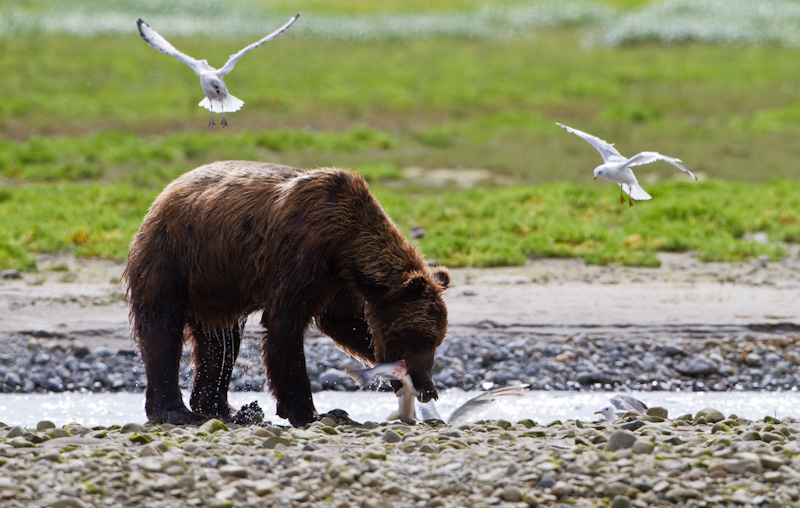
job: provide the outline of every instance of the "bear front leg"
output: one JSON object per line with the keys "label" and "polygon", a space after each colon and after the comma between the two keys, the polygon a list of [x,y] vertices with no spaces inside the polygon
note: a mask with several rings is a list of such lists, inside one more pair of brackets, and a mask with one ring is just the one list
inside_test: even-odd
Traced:
{"label": "bear front leg", "polygon": [[291,330],[274,325],[266,325],[267,330],[262,334],[262,352],[270,393],[276,398],[277,415],[288,420],[295,427],[302,426],[318,419],[318,414],[313,403],[310,382],[307,374],[303,346],[303,337],[302,328]]}
{"label": "bear front leg", "polygon": [[235,361],[238,356],[241,340],[241,329],[237,326],[225,329],[210,331],[204,329],[200,324],[193,324],[191,328],[192,334],[192,360],[195,370],[191,394],[190,406],[195,412],[225,420],[230,420],[236,411],[228,402],[228,390]]}

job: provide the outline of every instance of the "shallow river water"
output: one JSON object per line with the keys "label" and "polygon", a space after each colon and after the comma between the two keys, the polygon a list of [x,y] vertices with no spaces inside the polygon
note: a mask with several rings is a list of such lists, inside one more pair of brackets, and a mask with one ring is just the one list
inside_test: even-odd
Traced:
{"label": "shallow river water", "polygon": [[[135,422],[145,423],[144,393],[50,393],[46,394],[0,394],[0,423],[34,428],[40,420],[49,420],[60,426],[74,422],[90,426],[105,426]],[[658,406],[666,408],[671,418],[707,407],[713,407],[728,415],[733,414],[750,419],[759,419],[765,416],[785,417],[800,417],[800,392],[631,392],[651,407]],[[482,413],[474,415],[474,419],[504,419],[512,421],[528,418],[545,425],[555,420],[579,419],[587,421],[599,417],[593,413],[609,403],[610,392],[577,392],[531,391],[521,398],[500,399]],[[315,406],[321,411],[336,408],[345,409],[355,421],[383,421],[397,406],[397,399],[391,392],[348,392],[326,391],[314,394]],[[276,417],[274,401],[267,392],[231,392],[230,397],[231,404],[238,406],[257,400],[265,412],[267,421],[285,426],[286,421]],[[440,394],[436,407],[445,420],[457,406],[479,393],[451,390]]]}

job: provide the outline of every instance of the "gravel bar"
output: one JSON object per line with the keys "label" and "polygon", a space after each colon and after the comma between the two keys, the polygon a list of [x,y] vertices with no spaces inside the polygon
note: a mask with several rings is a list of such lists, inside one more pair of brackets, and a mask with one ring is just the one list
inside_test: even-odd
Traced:
{"label": "gravel bar", "polygon": [[709,409],[667,420],[663,409],[651,408],[647,415],[609,422],[554,422],[545,428],[528,419],[517,422],[496,420],[448,425],[433,420],[415,425],[367,422],[337,424],[328,419],[298,429],[270,426],[235,427],[212,419],[201,427],[141,424],[90,428],[75,423],[59,428],[45,420],[34,429],[0,427],[0,505],[7,507],[172,507],[181,506],[222,507],[304,506],[347,507],[416,507],[561,506],[565,507],[740,506],[800,506],[800,421],[793,418],[750,421]]}

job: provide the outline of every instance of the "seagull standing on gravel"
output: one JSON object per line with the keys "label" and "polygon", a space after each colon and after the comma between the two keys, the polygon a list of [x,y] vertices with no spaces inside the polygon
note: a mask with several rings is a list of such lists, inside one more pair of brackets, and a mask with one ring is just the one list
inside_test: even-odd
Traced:
{"label": "seagull standing on gravel", "polygon": [[630,167],[651,163],[661,159],[676,167],[696,180],[696,176],[680,164],[681,160],[663,155],[656,152],[642,152],[630,158],[624,157],[609,143],[585,132],[557,123],[568,132],[575,134],[590,143],[603,157],[605,163],[595,168],[593,179],[603,178],[620,185],[621,189],[620,198],[621,204],[625,202],[623,191],[629,195],[629,206],[633,206],[631,198],[638,200],[648,200],[652,198],[639,184],[633,172]]}
{"label": "seagull standing on gravel", "polygon": [[614,405],[603,407],[594,414],[600,414],[608,421],[613,421],[623,416],[630,411],[633,411],[641,414],[645,414],[648,408],[643,402],[627,394],[617,394],[611,397],[610,402]]}
{"label": "seagull standing on gravel", "polygon": [[143,39],[153,48],[163,53],[174,57],[188,65],[200,78],[200,83],[206,97],[197,105],[210,110],[211,116],[208,127],[213,127],[214,123],[213,113],[222,113],[221,125],[228,126],[224,113],[238,111],[245,102],[228,93],[223,77],[232,71],[236,63],[243,55],[273,39],[290,27],[301,14],[297,14],[284,25],[277,30],[258,41],[233,54],[222,68],[218,70],[210,66],[206,60],[197,60],[179,51],[141,19],[137,20],[138,29]]}

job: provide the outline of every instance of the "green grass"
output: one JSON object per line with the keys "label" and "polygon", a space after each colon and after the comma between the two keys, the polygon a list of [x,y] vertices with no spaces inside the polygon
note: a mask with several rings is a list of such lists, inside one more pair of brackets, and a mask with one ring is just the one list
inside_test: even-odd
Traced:
{"label": "green grass", "polygon": [[[784,243],[797,241],[800,229],[796,210],[800,210],[800,183],[784,181],[758,185],[709,181],[700,183],[664,182],[647,187],[653,196],[653,201],[637,203],[633,208],[619,204],[617,188],[609,184],[587,185],[556,183],[537,186],[446,193],[403,204],[390,199],[386,204],[389,212],[396,211],[398,221],[407,230],[416,225],[424,227],[427,234],[420,242],[420,247],[430,257],[449,266],[490,266],[517,265],[536,257],[579,257],[592,264],[615,264],[659,267],[657,252],[676,252],[697,251],[699,259],[706,261],[742,261],[763,255],[778,260],[786,255]],[[772,243],[763,244],[744,240],[746,232],[765,232]]]}
{"label": "green grass", "polygon": [[[651,2],[632,0],[541,2],[457,0],[435,1],[310,0],[306,2],[234,0],[227,4],[222,22],[219,3],[155,0],[142,7],[91,0],[22,0],[0,6],[0,60],[6,89],[0,109],[0,268],[34,269],[36,253],[69,251],[80,255],[124,260],[128,243],[153,197],[172,178],[201,164],[224,159],[254,159],[305,167],[337,166],[360,170],[404,232],[419,224],[428,232],[419,244],[427,256],[452,266],[520,264],[534,257],[577,256],[590,263],[656,266],[659,251],[695,251],[703,261],[739,261],[762,255],[779,258],[800,236],[796,220],[800,150],[800,71],[790,36],[799,18],[792,2],[772,0],[753,25],[748,3],[688,5],[682,0]],[[180,49],[216,65],[297,8],[304,14],[291,31],[245,57],[225,82],[247,104],[228,118],[231,127],[208,129],[197,78],[187,66],[146,46],[134,29],[140,14]],[[629,208],[618,204],[616,186],[589,180],[600,157],[587,143],[555,126],[556,120],[615,142],[623,155],[651,149],[681,158],[702,180],[695,184],[663,162],[637,169],[637,175],[654,199]],[[452,170],[480,169],[492,175],[477,189],[438,188],[404,173],[408,167]],[[618,23],[641,24],[636,36],[605,42],[597,34]],[[106,15],[85,38],[71,35],[70,23]],[[725,24],[681,24],[685,11],[708,20],[725,10]],[[724,34],[703,29],[733,28],[747,35],[724,45]],[[746,232],[766,231],[772,244],[762,245],[744,240]],[[193,35],[219,21],[216,39]],[[783,17],[779,34],[766,19],[771,11]],[[355,38],[360,25],[373,30]],[[415,19],[414,31],[402,32]]]}
{"label": "green grass", "polygon": [[35,253],[71,252],[82,257],[92,257],[121,260],[127,257],[128,245],[153,197],[153,191],[132,188],[125,185],[113,185],[64,183],[55,185],[37,184],[0,189],[0,223],[4,224],[0,232],[0,267],[27,270],[36,268]]}
{"label": "green grass", "polygon": [[[654,200],[637,203],[633,208],[619,204],[617,187],[607,183],[587,184],[551,183],[537,186],[433,192],[415,197],[378,185],[373,189],[389,214],[406,233],[419,225],[427,231],[418,244],[426,256],[448,266],[493,266],[518,265],[536,257],[579,257],[592,264],[614,264],[659,267],[657,251],[696,252],[702,261],[742,261],[763,255],[777,260],[786,255],[784,244],[800,239],[800,182],[783,181],[757,185],[711,181],[701,183],[663,182],[648,186]],[[36,265],[31,253],[72,252],[80,256],[125,260],[128,244],[157,191],[122,184],[94,185],[63,183],[55,185],[35,184],[3,189],[0,195],[0,221],[5,225],[0,235],[0,267],[32,270]],[[771,241],[766,244],[743,240],[746,232],[765,232]],[[373,174],[380,179],[396,175],[392,167],[376,167]]]}

